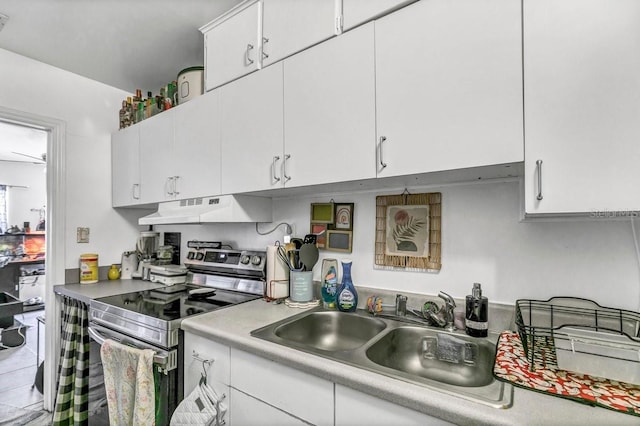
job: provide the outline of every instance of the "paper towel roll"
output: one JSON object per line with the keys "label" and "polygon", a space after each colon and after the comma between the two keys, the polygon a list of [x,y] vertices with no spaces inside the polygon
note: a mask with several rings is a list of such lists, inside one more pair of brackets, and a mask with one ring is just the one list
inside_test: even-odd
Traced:
{"label": "paper towel roll", "polygon": [[267,246],[267,265],[266,269],[267,279],[267,296],[274,299],[284,298],[289,296],[289,270],[283,263],[277,254],[278,246],[273,245],[271,246]]}

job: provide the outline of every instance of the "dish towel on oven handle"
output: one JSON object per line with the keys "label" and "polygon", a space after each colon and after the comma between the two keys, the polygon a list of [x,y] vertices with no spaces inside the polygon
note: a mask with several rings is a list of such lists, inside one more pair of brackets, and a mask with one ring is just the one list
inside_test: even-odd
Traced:
{"label": "dish towel on oven handle", "polygon": [[214,390],[203,380],[177,407],[171,419],[170,426],[189,426],[193,425],[202,426],[222,426],[217,423],[218,417],[218,412],[216,408],[218,406],[221,412],[220,419],[226,410],[223,404],[219,403],[220,399]]}
{"label": "dish towel on oven handle", "polygon": [[153,371],[153,363],[154,351],[149,349],[139,349],[122,344],[107,338],[102,345],[100,351],[104,373],[104,381],[108,405],[110,425],[155,425],[155,391]]}

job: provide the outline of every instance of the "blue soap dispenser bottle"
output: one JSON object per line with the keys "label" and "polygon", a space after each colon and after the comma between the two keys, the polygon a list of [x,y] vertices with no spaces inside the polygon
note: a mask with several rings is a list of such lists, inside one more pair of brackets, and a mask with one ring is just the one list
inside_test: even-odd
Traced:
{"label": "blue soap dispenser bottle", "polygon": [[337,306],[339,311],[346,312],[355,312],[358,304],[358,297],[356,289],[352,281],[351,273],[352,261],[350,260],[344,260],[342,263],[343,273],[342,282],[339,287],[337,293]]}

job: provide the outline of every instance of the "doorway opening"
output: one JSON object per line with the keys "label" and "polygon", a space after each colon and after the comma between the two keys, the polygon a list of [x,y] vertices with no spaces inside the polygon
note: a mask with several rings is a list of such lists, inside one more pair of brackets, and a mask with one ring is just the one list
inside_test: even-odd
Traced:
{"label": "doorway opening", "polygon": [[45,334],[41,327],[44,322],[44,312],[46,300],[46,216],[47,194],[46,156],[49,134],[44,128],[19,123],[0,120],[0,298],[4,304],[0,305],[0,321],[3,329],[0,334],[0,418],[6,417],[3,411],[14,412],[18,409],[26,409],[43,405],[43,385]]}
{"label": "doorway opening", "polygon": [[[18,230],[30,238],[39,232],[44,235],[44,296],[32,294],[27,298],[30,303],[39,302],[38,297],[42,297],[45,310],[33,310],[24,314],[26,322],[35,317],[36,325],[30,329],[36,336],[31,339],[33,344],[41,340],[42,345],[35,350],[40,354],[33,354],[33,362],[40,367],[43,408],[52,412],[55,398],[56,374],[58,367],[60,314],[60,308],[53,291],[53,285],[64,283],[65,274],[64,265],[65,250],[64,235],[66,210],[65,205],[66,192],[64,183],[65,147],[66,126],[63,121],[35,114],[0,107],[0,125],[15,129],[20,128],[40,132],[46,136],[46,143],[43,150],[40,145],[35,151],[29,151],[26,144],[11,150],[20,160],[33,162],[32,166],[41,168],[36,174],[43,175],[45,190],[44,202],[28,205],[29,218],[23,221],[14,213],[10,213],[12,206],[16,207],[18,194],[23,195],[26,189],[17,187],[33,185],[18,185],[13,189],[8,189],[6,227],[12,232]],[[39,250],[29,242],[22,250],[30,253]],[[0,136],[0,150],[6,139]],[[31,289],[24,289],[24,297],[28,296]],[[0,162],[0,167],[4,170],[7,162]],[[24,272],[33,276],[34,270]],[[37,317],[42,317],[42,321],[37,321]],[[18,296],[21,291],[18,285]],[[27,343],[31,336],[27,335]],[[40,339],[36,338],[39,332]],[[28,283],[32,280],[24,280]],[[36,274],[43,272],[39,270]]]}

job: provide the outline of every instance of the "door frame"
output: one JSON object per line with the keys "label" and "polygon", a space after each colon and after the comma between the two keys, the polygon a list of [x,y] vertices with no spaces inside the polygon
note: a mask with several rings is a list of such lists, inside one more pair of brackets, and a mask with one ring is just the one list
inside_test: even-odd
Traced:
{"label": "door frame", "polygon": [[60,305],[53,291],[54,284],[65,284],[65,240],[66,218],[66,176],[65,172],[66,154],[66,122],[56,119],[22,111],[5,108],[0,106],[0,120],[13,123],[29,126],[47,131],[46,180],[46,252],[45,271],[47,279],[45,293],[45,357],[50,359],[44,365],[43,403],[46,410],[53,411],[57,391],[56,386],[60,347]]}

